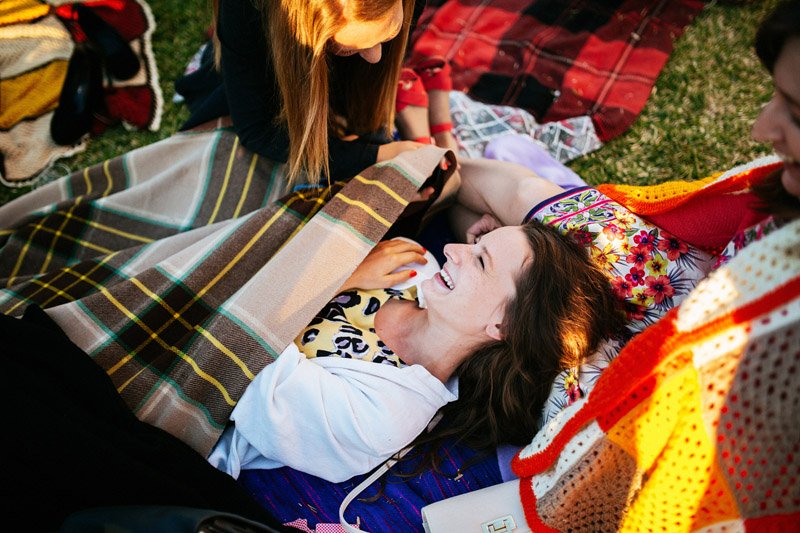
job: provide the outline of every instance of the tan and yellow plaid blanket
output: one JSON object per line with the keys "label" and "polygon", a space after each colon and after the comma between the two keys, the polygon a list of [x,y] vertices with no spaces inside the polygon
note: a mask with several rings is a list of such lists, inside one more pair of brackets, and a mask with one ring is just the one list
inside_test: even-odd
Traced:
{"label": "tan and yellow plaid blanket", "polygon": [[240,395],[258,372],[271,362],[330,298],[377,241],[381,239],[443,156],[444,150],[429,146],[370,168],[347,183],[320,189],[303,189],[274,201],[284,180],[283,167],[244,151],[231,131],[223,128],[177,135],[68,176],[0,207],[0,311],[17,316],[31,303],[45,307],[66,333],[108,373],[126,402],[139,418],[168,431],[205,455],[215,443]]}

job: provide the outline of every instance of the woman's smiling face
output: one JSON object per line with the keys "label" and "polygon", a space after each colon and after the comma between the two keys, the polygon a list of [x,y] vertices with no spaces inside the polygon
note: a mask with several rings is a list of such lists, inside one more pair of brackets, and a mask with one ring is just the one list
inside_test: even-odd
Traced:
{"label": "woman's smiling face", "polygon": [[443,249],[447,260],[440,272],[430,279],[422,283],[431,323],[435,325],[448,325],[455,331],[469,338],[487,333],[490,337],[499,338],[499,327],[502,322],[506,306],[516,293],[516,281],[533,256],[528,239],[519,226],[505,226],[486,234],[474,245],[460,244],[449,244]]}
{"label": "woman's smiling face", "polygon": [[784,188],[792,195],[800,197],[800,36],[787,41],[775,64],[773,76],[774,94],[755,121],[752,131],[753,138],[758,141],[772,144],[776,153],[784,160],[784,168],[781,178]]}

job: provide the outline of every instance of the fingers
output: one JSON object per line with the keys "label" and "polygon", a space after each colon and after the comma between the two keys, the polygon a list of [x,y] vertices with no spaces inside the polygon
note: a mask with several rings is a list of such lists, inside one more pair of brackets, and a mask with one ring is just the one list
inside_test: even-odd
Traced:
{"label": "fingers", "polygon": [[498,228],[502,225],[496,218],[489,214],[485,214],[466,230],[466,239],[468,244],[474,244],[478,238]]}
{"label": "fingers", "polygon": [[408,269],[398,270],[408,265],[427,263],[425,248],[416,243],[401,239],[392,239],[379,242],[345,282],[339,290],[347,290],[353,288],[358,288],[367,290],[390,287],[416,276],[416,271]]}
{"label": "fingers", "polygon": [[407,270],[403,270],[389,274],[385,277],[386,281],[386,287],[390,287],[406,281],[416,276],[417,274],[416,270],[405,269]]}
{"label": "fingers", "polygon": [[414,251],[408,251],[406,252],[394,254],[393,258],[396,265],[392,270],[412,263],[427,264],[427,258],[422,254],[418,252]]}
{"label": "fingers", "polygon": [[402,262],[398,266],[414,262],[426,264],[427,260],[425,256],[427,250],[419,244],[407,241],[403,239],[393,239],[381,242],[386,244],[382,247],[386,252],[397,256]]}
{"label": "fingers", "polygon": [[415,194],[409,201],[409,203],[422,202],[427,201],[433,195],[435,191],[435,187],[426,187]]}
{"label": "fingers", "polygon": [[377,161],[381,162],[392,159],[401,153],[407,151],[414,150],[422,147],[426,145],[412,141],[395,141],[379,146],[378,150]]}
{"label": "fingers", "polygon": [[[428,260],[425,256],[426,250],[417,244],[398,239],[397,240],[383,241],[389,243],[382,247],[381,256],[375,258],[376,262],[380,261],[383,266],[380,270],[388,277],[396,279],[397,270],[411,264],[427,264]],[[392,281],[388,286],[394,285],[395,281]]]}

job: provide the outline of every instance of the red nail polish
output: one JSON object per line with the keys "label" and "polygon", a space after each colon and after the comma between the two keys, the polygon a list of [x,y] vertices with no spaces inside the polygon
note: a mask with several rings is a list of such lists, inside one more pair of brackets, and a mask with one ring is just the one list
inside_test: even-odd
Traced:
{"label": "red nail polish", "polygon": [[422,252],[423,254],[427,253],[427,249],[423,247],[422,248]]}
{"label": "red nail polish", "polygon": [[414,270],[410,270],[409,273],[409,278],[412,278],[416,276],[417,274],[418,273]]}

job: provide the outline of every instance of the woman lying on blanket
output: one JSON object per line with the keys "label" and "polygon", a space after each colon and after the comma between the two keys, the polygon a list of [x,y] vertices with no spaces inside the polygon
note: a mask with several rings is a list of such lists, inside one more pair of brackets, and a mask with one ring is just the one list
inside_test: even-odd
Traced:
{"label": "woman lying on blanket", "polygon": [[[416,306],[413,293],[379,291],[370,295],[345,292],[328,305],[289,348],[250,385],[231,416],[234,422],[209,456],[211,463],[237,477],[240,470],[285,465],[329,479],[343,479],[368,470],[419,434],[415,444],[438,443],[453,435],[476,449],[491,449],[502,443],[523,443],[542,426],[541,412],[554,380],[563,397],[551,398],[543,419],[583,395],[625,342],[679,303],[714,266],[714,256],[672,236],[589,187],[565,190],[516,164],[492,160],[464,160],[454,222],[472,245],[448,245],[444,270],[420,284],[427,310]],[[421,249],[412,244],[390,241],[375,248],[344,288],[381,289],[409,274],[384,274],[410,262],[422,262]],[[588,290],[586,276],[567,269],[589,269],[585,253],[568,252],[556,234],[576,236],[599,268],[591,274],[595,289]],[[627,334],[612,339],[618,316],[601,297],[608,281],[627,312]],[[359,374],[339,392],[343,364],[349,373],[353,360],[318,356],[335,355],[386,363],[376,367],[359,366]],[[514,355],[470,354],[483,342],[502,347],[505,340]],[[459,377],[458,401],[443,386],[454,373]],[[523,232],[515,225],[522,221],[526,232],[550,242],[546,246],[533,240],[525,247]],[[353,382],[368,408],[339,409],[340,405],[354,406]],[[480,268],[489,268],[493,285],[477,286]],[[429,432],[421,432],[438,410],[445,421]],[[396,365],[415,378],[390,383]],[[516,271],[527,269],[528,257],[533,256],[532,267],[511,290]],[[531,346],[552,348],[551,355],[527,352]],[[432,445],[425,465],[435,464],[437,445]],[[587,375],[578,370],[587,360],[595,373]],[[284,406],[305,406],[302,417]],[[551,307],[546,315],[530,311],[544,305]],[[480,314],[465,316],[460,309],[481,310]],[[492,278],[501,272],[506,279],[504,285]],[[302,357],[315,356],[316,366]],[[497,406],[497,412],[486,411],[485,406]],[[360,393],[381,390],[382,395]]]}
{"label": "woman lying on blanket", "polygon": [[[629,334],[639,333],[684,299],[699,281],[730,258],[751,239],[777,226],[776,220],[768,218],[720,251],[695,246],[634,214],[596,189],[584,187],[567,190],[537,176],[526,168],[507,162],[488,160],[466,160],[462,159],[462,184],[455,209],[462,212],[453,219],[472,241],[478,236],[502,225],[538,220],[573,233],[590,248],[592,256],[601,264],[610,278],[616,295],[626,303]],[[759,33],[757,51],[765,66],[775,74],[776,94],[754,125],[753,134],[757,140],[772,142],[785,161],[784,171],[770,178],[754,191],[771,210],[791,215],[798,210],[796,196],[800,191],[800,132],[797,126],[800,114],[800,83],[790,62],[797,61],[800,55],[796,26],[781,23],[781,16],[768,20]],[[576,369],[558,377],[556,389],[562,392],[562,398],[552,397],[545,419],[588,391],[622,345],[611,345],[593,358],[590,371],[580,374]],[[742,229],[762,216],[755,213],[751,218],[741,215]],[[784,12],[798,9],[795,1],[784,8]],[[782,20],[793,20],[785,12]],[[479,217],[478,213],[486,213],[476,222],[470,222]],[[472,209],[465,213],[463,205]]]}
{"label": "woman lying on blanket", "polygon": [[369,254],[334,298],[276,361],[262,370],[240,399],[231,416],[232,423],[208,457],[212,464],[236,477],[242,469],[287,466],[339,482],[374,468],[425,430],[438,410],[450,401],[458,407],[459,419],[447,428],[467,438],[473,437],[490,449],[503,442],[523,443],[535,430],[553,378],[591,353],[603,338],[613,333],[622,320],[607,282],[578,243],[547,226],[537,223],[501,228],[484,236],[478,244],[448,244],[444,249],[446,263],[439,269],[430,253],[427,278],[406,289],[389,288],[399,281],[424,278],[413,270],[393,271],[409,263],[426,263],[421,246],[400,239],[382,242]]}
{"label": "woman lying on blanket", "polygon": [[466,234],[467,242],[479,240],[480,236],[501,226],[536,221],[552,226],[564,234],[571,234],[585,247],[607,277],[617,298],[621,301],[626,313],[625,336],[604,340],[599,349],[588,359],[560,374],[556,379],[543,416],[544,422],[587,393],[605,368],[629,339],[654,323],[682,300],[713,267],[716,260],[713,254],[684,241],[632,212],[594,188],[585,186],[565,189],[537,175],[526,167],[505,161],[462,158],[461,187],[458,192],[457,204],[451,209],[451,220],[458,233]]}

